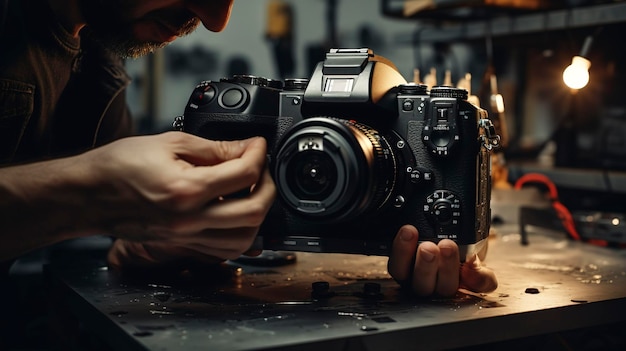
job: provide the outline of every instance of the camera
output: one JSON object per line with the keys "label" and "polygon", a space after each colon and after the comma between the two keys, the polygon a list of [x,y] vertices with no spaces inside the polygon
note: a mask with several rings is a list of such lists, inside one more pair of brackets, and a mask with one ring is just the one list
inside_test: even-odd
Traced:
{"label": "camera", "polygon": [[261,135],[268,141],[268,164],[277,189],[277,198],[261,227],[257,239],[258,248],[273,250],[389,255],[392,242],[399,228],[406,223],[418,227],[421,241],[438,241],[445,238],[455,240],[461,249],[462,259],[478,250],[488,237],[490,224],[491,150],[499,145],[499,139],[486,111],[468,102],[466,90],[443,86],[428,88],[421,84],[407,83],[391,62],[366,48],[348,49],[329,49],[324,60],[317,65],[310,78],[277,80],[251,75],[240,75],[199,83],[192,92],[184,111],[174,122],[175,129],[213,140],[236,140]]}

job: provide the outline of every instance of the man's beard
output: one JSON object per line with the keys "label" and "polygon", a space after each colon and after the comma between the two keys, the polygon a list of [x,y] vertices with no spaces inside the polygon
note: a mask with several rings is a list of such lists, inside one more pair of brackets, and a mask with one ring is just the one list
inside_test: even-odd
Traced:
{"label": "man's beard", "polygon": [[[79,0],[79,6],[87,24],[86,28],[91,38],[99,42],[107,49],[123,58],[137,58],[150,53],[169,44],[169,42],[148,42],[140,41],[134,38],[132,28],[133,22],[124,17],[133,6],[133,1],[115,0]],[[200,23],[199,19],[192,13],[184,9],[168,9],[149,13],[149,17],[162,23],[167,23],[169,27],[178,29],[176,32],[177,36],[184,36],[194,31]]]}

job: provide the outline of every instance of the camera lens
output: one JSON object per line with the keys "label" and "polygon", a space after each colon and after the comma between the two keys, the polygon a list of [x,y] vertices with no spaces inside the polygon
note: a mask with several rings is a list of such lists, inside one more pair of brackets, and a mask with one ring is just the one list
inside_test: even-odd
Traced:
{"label": "camera lens", "polygon": [[332,159],[326,154],[322,152],[313,151],[309,152],[299,152],[287,166],[287,170],[289,187],[293,190],[294,194],[300,198],[307,198],[313,200],[325,200],[332,192],[333,188],[333,184],[336,184],[337,174],[337,169]]}
{"label": "camera lens", "polygon": [[291,127],[279,143],[274,163],[273,172],[279,195],[288,208],[303,216],[331,221],[341,221],[353,218],[367,211],[379,209],[387,202],[396,184],[397,162],[394,152],[384,136],[371,127],[353,121],[324,117],[307,118]]}

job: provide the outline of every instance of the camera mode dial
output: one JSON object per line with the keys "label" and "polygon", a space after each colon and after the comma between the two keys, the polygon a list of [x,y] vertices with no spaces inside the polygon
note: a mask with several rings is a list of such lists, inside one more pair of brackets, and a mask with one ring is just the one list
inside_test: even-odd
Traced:
{"label": "camera mode dial", "polygon": [[425,95],[427,94],[428,86],[424,84],[408,83],[406,84],[401,84],[399,87],[399,94],[408,95]]}
{"label": "camera mode dial", "polygon": [[460,226],[461,210],[461,199],[455,194],[448,190],[438,190],[430,194],[426,199],[425,204],[423,209],[426,215],[435,225],[438,230],[438,234],[442,234],[450,232],[450,229]]}
{"label": "camera mode dial", "polygon": [[309,79],[301,78],[290,78],[285,80],[284,85],[284,90],[289,91],[302,91],[306,89],[309,82]]}

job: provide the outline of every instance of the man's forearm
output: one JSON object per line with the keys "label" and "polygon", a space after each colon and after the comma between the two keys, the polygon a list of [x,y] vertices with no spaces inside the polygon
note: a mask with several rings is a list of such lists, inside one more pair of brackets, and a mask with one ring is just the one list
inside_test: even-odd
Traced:
{"label": "man's forearm", "polygon": [[91,229],[85,210],[89,197],[89,177],[86,173],[86,168],[80,165],[78,157],[67,158],[24,165],[0,168],[0,261],[11,259],[38,248],[82,235]]}

